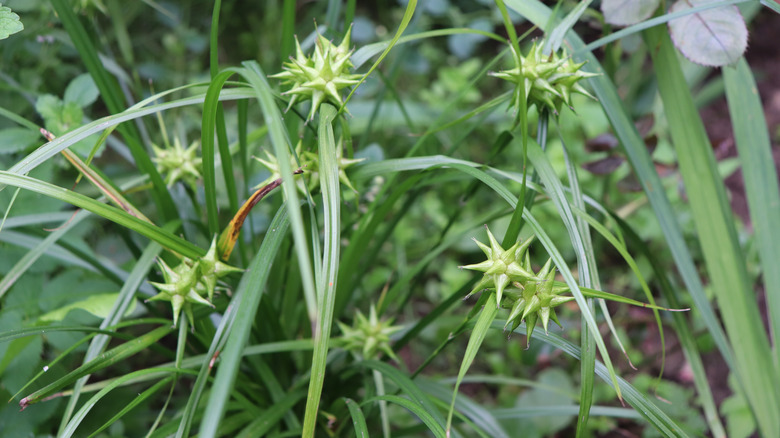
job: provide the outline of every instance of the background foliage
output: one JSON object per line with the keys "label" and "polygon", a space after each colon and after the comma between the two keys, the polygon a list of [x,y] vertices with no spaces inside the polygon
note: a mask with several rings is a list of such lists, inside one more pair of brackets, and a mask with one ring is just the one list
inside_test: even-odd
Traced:
{"label": "background foliage", "polygon": [[[763,85],[777,55],[760,42],[779,23],[772,0],[629,2],[479,0],[272,2],[262,6],[226,1],[10,0],[0,6],[0,235],[0,395],[11,401],[0,409],[0,436],[519,436],[780,436],[780,383],[780,271],[774,268],[779,249],[780,198],[775,162],[779,118]],[[533,237],[522,267],[537,274],[550,259],[550,278],[514,277],[498,298],[494,278],[462,269]],[[288,84],[272,77],[285,69],[328,68],[325,59],[347,62],[340,71],[349,84],[314,108],[305,99],[318,85],[287,74]],[[537,314],[511,313],[526,291],[547,287],[572,299],[554,309],[560,324],[532,331]],[[574,67],[583,61],[580,89],[565,97]],[[487,225],[497,244],[483,254],[470,238],[488,243]],[[290,107],[290,84],[307,88]],[[527,73],[533,62],[552,67]],[[745,51],[751,31],[756,49]]]}

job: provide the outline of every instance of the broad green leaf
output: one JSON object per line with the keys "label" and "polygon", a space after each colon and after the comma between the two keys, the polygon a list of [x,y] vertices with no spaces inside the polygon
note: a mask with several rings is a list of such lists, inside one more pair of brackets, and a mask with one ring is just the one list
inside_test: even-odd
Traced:
{"label": "broad green leaf", "polygon": [[[563,407],[575,404],[568,395],[576,390],[567,371],[557,368],[549,368],[538,374],[535,379],[540,385],[523,392],[517,399],[515,407],[522,407],[529,408],[547,406]],[[524,430],[533,430],[542,436],[551,436],[558,433],[575,419],[575,415],[540,415],[532,418],[520,419],[511,424],[517,426],[521,424]]]}
{"label": "broad green leaf", "polygon": [[604,15],[604,18],[607,23],[618,26],[629,26],[650,18],[660,3],[660,0],[602,0],[601,5],[601,9]]}
{"label": "broad green leaf", "polygon": [[[747,30],[744,20],[736,6],[726,6],[698,12],[670,21],[669,26],[670,34],[675,45],[685,57],[693,62],[707,66],[722,66],[734,63],[740,58],[747,48]],[[710,0],[678,0],[670,9],[670,13],[683,12],[696,6],[713,2]]]}
{"label": "broad green leaf", "polygon": [[0,154],[9,154],[21,151],[38,140],[40,136],[38,132],[26,128],[17,127],[0,130]]}
{"label": "broad green leaf", "polygon": [[720,410],[721,415],[725,418],[727,425],[728,437],[735,438],[746,438],[752,436],[756,430],[756,424],[751,411],[750,406],[745,399],[739,392],[735,392],[721,403]]}
{"label": "broad green leaf", "polygon": [[4,7],[0,3],[0,39],[4,39],[13,34],[19,32],[25,28],[20,20],[20,17],[9,8],[8,7]]}
{"label": "broad green leaf", "polygon": [[[39,97],[36,103],[36,110],[43,118],[46,129],[57,136],[62,135],[80,126],[84,117],[84,114],[80,104],[75,101],[62,100],[58,97],[48,94]],[[71,149],[85,155],[90,151],[95,142],[97,137],[94,136],[80,141],[71,146]]]}
{"label": "broad green leaf", "polygon": [[50,94],[43,94],[37,100],[35,106],[36,110],[45,121],[59,117],[62,110],[62,100],[55,96]]}
{"label": "broad green leaf", "polygon": [[[86,299],[69,304],[47,313],[39,317],[39,321],[46,322],[62,321],[71,310],[82,309],[96,316],[104,318],[108,316],[115,302],[119,295],[118,293],[106,293],[93,295]],[[135,309],[135,301],[132,301],[130,307],[126,312],[127,315]]]}
{"label": "broad green leaf", "polygon": [[99,95],[99,92],[92,77],[89,74],[85,73],[78,76],[70,82],[65,91],[64,98],[64,102],[72,102],[83,108],[94,103]]}

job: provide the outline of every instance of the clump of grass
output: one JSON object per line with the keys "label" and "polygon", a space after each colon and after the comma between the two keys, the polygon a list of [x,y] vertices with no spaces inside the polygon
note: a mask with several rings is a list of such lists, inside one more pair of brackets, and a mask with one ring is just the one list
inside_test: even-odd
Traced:
{"label": "clump of grass", "polygon": [[[628,16],[602,1],[604,17],[634,25],[584,46],[577,23],[595,15],[586,1],[552,11],[537,1],[504,1],[470,12],[482,20],[463,26],[438,15],[415,16],[417,1],[378,17],[370,34],[356,2],[327,1],[327,9],[285,0],[282,8],[264,7],[262,16],[217,2],[210,17],[188,16],[172,5],[84,2],[78,10],[90,18],[89,28],[65,0],[51,0],[58,20],[76,51],[52,42],[46,59],[57,61],[50,88],[27,73],[46,76],[17,57],[33,44],[26,30],[2,41],[20,72],[1,71],[0,80],[14,86],[0,90],[1,127],[0,205],[4,205],[0,291],[0,387],[27,412],[3,412],[22,433],[67,436],[369,436],[512,436],[520,420],[529,436],[593,434],[627,418],[664,436],[725,435],[692,327],[704,327],[725,361],[761,435],[780,436],[777,364],[767,352],[777,350],[765,334],[717,166],[670,37],[659,24],[695,14],[709,20],[713,4],[651,16]],[[769,140],[750,67],[742,59],[722,72],[755,228],[756,245],[772,321],[777,321],[777,278],[770,266],[779,245],[770,225],[780,221]],[[664,363],[666,345],[660,312],[696,308],[696,312],[672,312],[673,330],[694,373],[696,395],[670,397],[670,383],[634,386],[619,375],[634,363],[646,378],[653,360],[634,349],[622,311],[610,316],[605,300],[652,310]],[[635,90],[652,73],[667,119],[654,133],[674,147],[690,204],[690,212],[704,260],[693,260],[669,198],[676,193],[659,176],[626,108],[652,109],[618,98],[617,87]],[[645,192],[621,193],[604,177],[578,173],[586,137],[608,130],[610,125]],[[40,104],[41,117],[20,103],[48,95],[78,105],[80,121],[55,125],[56,114]],[[626,55],[626,67],[609,64],[621,55],[615,39],[642,31],[644,49]],[[33,6],[19,13],[26,26],[43,33],[53,16]],[[538,27],[544,39],[518,36],[510,9]],[[553,372],[522,380],[538,371],[537,360],[553,349],[570,357],[553,359]],[[141,51],[147,40],[162,41],[171,58],[154,59]],[[491,397],[459,390],[466,381],[497,386]],[[234,62],[233,53],[256,48],[260,61]],[[144,80],[158,70],[178,75],[175,80],[160,74],[151,95]],[[696,262],[712,283],[714,303],[705,296]],[[466,244],[488,223],[488,244]],[[209,51],[209,74],[189,60]],[[643,65],[649,55],[654,71],[613,72]],[[651,250],[639,235],[672,254],[668,259]],[[207,38],[195,29],[208,17],[213,26]],[[265,20],[258,31],[239,29],[251,20]],[[606,44],[609,55],[600,61],[591,51]],[[638,301],[625,285],[638,285],[645,295]],[[614,250],[622,257],[618,264],[600,256]],[[466,51],[450,56],[444,39]],[[656,402],[656,396],[670,398],[674,410]],[[647,201],[653,209],[623,208]],[[308,14],[323,23],[312,31]],[[556,400],[551,406],[538,406],[537,399]],[[58,128],[56,137],[37,124]],[[712,308],[720,307],[724,331]],[[508,334],[523,333],[521,346]],[[665,294],[657,304],[653,285]],[[554,417],[544,424],[531,417]]]}

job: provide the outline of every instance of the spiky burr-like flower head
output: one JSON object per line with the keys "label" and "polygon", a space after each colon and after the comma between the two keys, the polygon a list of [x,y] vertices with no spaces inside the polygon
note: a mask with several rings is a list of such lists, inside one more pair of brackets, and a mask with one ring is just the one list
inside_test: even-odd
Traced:
{"label": "spiky burr-like flower head", "polygon": [[379,319],[374,305],[371,305],[368,319],[359,311],[357,311],[352,327],[337,321],[342,333],[342,338],[345,342],[344,348],[347,350],[360,353],[363,359],[377,359],[380,352],[385,354],[396,361],[400,362],[390,346],[390,336],[394,333],[402,329],[402,326],[395,326],[391,325],[391,321],[385,321]]}
{"label": "spiky burr-like flower head", "polygon": [[361,75],[352,74],[348,71],[354,66],[349,59],[353,51],[349,48],[351,32],[351,26],[338,46],[320,35],[317,36],[314,53],[310,57],[305,55],[296,37],[296,55],[283,65],[284,72],[269,76],[282,80],[283,84],[289,86],[288,90],[281,94],[291,95],[288,109],[297,102],[308,99],[312,100],[312,105],[308,120],[312,120],[319,106],[326,101],[340,107],[343,103],[340,90],[358,83]]}
{"label": "spiky burr-like flower head", "polygon": [[[346,169],[356,164],[365,160],[365,158],[353,159],[343,157],[343,137],[340,137],[335,147],[336,155],[336,160],[338,167],[339,182],[354,192],[357,191],[352,184],[346,173]],[[304,160],[310,165],[311,175],[309,185],[309,190],[312,190],[319,185],[319,157],[315,152],[309,151],[303,152]]]}
{"label": "spiky burr-like flower head", "polygon": [[522,245],[519,241],[505,251],[488,228],[487,230],[490,246],[474,240],[488,258],[485,262],[461,267],[484,272],[482,279],[477,283],[470,294],[483,289],[494,288],[497,295],[497,304],[511,309],[505,328],[512,325],[511,330],[515,330],[521,322],[525,320],[527,337],[529,341],[537,322],[540,318],[546,333],[550,319],[560,326],[554,308],[575,298],[559,295],[570,290],[568,286],[555,286],[555,270],[550,259],[536,274],[532,269],[528,249],[534,238],[527,239]]}
{"label": "spiky burr-like flower head", "polygon": [[[526,323],[527,345],[535,328],[537,320],[541,319],[543,328],[547,334],[549,321],[554,321],[557,325],[561,325],[553,308],[575,299],[570,296],[560,296],[560,294],[569,291],[568,286],[554,286],[555,270],[551,268],[551,258],[547,262],[534,276],[535,278],[522,281],[513,282],[513,288],[508,290],[507,294],[514,302],[511,307],[510,315],[506,321],[505,329],[511,324],[512,332],[524,319]],[[524,266],[530,271],[530,258],[527,257]]]}
{"label": "spiky burr-like flower head", "polygon": [[[312,151],[303,151],[301,141],[295,147],[295,152],[299,159],[303,177],[297,180],[297,187],[301,193],[305,193],[305,188],[312,192],[319,184],[319,157],[317,153]],[[336,154],[336,159],[339,170],[339,179],[341,183],[353,191],[356,191],[346,173],[346,169],[360,162],[365,160],[365,158],[356,159],[344,158],[343,153],[343,138],[340,138],[335,148]],[[265,180],[256,186],[256,188],[262,187],[272,182],[281,177],[280,163],[275,156],[266,151],[266,159],[254,158],[258,161],[271,172],[271,175]],[[299,168],[295,158],[291,156],[289,166],[293,169]],[[308,184],[303,181],[308,179]]]}
{"label": "spiky burr-like flower head", "polygon": [[[195,303],[213,307],[212,301],[217,279],[221,278],[231,273],[243,271],[241,269],[229,266],[218,259],[216,249],[216,238],[214,238],[206,255],[197,260],[183,258],[180,264],[173,269],[163,260],[158,258],[158,263],[163,275],[164,283],[150,282],[160,292],[147,301],[170,301],[173,309],[173,321],[176,326],[182,309],[192,323],[193,319],[191,305]],[[209,299],[204,298],[204,293]]]}
{"label": "spiky burr-like flower head", "polygon": [[[564,49],[560,54],[554,53],[543,55],[542,44],[534,43],[525,57],[515,51],[514,47],[510,45],[515,64],[514,68],[498,72],[491,72],[490,75],[515,83],[515,89],[511,104],[514,108],[516,118],[522,106],[522,102],[526,101],[526,108],[536,105],[539,109],[547,108],[557,114],[564,103],[573,110],[571,100],[571,93],[578,93],[596,99],[577,82],[588,77],[598,76],[597,74],[580,71],[585,62],[575,64],[569,57]],[[524,94],[520,91],[524,87]]]}
{"label": "spiky burr-like flower head", "polygon": [[474,239],[474,240],[487,257],[486,261],[476,264],[461,266],[461,268],[476,270],[484,272],[483,278],[478,282],[469,295],[486,288],[495,288],[497,295],[497,306],[501,304],[504,289],[513,281],[523,280],[533,278],[533,274],[519,264],[533,239],[529,239],[522,243],[518,242],[505,251],[486,226],[490,247]]}
{"label": "spiky burr-like flower head", "polygon": [[[256,186],[255,189],[268,185],[281,177],[281,164],[276,156],[265,150],[266,159],[254,157],[260,163],[271,173],[269,177]],[[299,141],[295,148],[295,155],[297,155],[299,162],[291,154],[288,166],[293,170],[298,169],[300,163],[300,168],[304,174],[309,173],[312,166],[309,155],[303,155],[302,141]],[[305,185],[301,178],[296,178],[297,187],[301,193],[305,193]],[[297,173],[294,177],[298,177]]]}
{"label": "spiky burr-like flower head", "polygon": [[197,181],[201,178],[202,159],[196,155],[199,145],[198,141],[193,142],[190,146],[185,149],[180,142],[178,137],[175,137],[173,147],[165,149],[152,144],[152,147],[155,153],[153,160],[157,165],[158,171],[165,176],[165,181],[168,187],[173,186],[176,182],[180,180],[184,182],[194,189],[195,189]]}
{"label": "spiky burr-like flower head", "polygon": [[147,301],[170,301],[173,309],[173,322],[175,327],[178,323],[178,319],[183,309],[191,322],[194,319],[191,308],[191,303],[195,303],[213,307],[213,305],[200,294],[198,290],[198,272],[196,264],[190,259],[185,259],[175,268],[171,268],[163,259],[158,259],[158,263],[164,278],[164,283],[149,282],[161,292],[151,298]]}

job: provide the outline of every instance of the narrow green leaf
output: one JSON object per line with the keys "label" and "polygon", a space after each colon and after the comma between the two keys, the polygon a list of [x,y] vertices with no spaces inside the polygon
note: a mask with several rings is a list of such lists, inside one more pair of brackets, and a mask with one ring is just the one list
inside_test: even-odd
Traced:
{"label": "narrow green leaf", "polygon": [[[584,353],[580,362],[580,404],[577,419],[576,438],[587,434],[591,408],[593,403],[593,390],[595,379],[596,344],[594,334],[587,330],[581,330],[580,348]],[[580,277],[583,287],[601,288],[590,231],[588,224],[577,217],[577,227],[581,234],[584,254],[577,253],[579,263],[588,265],[587,271],[589,275]],[[572,208],[585,209],[585,201],[579,183],[577,172],[577,166],[571,158],[562,134],[560,134],[572,197]],[[610,328],[621,349],[625,355],[625,351],[616,333],[604,301],[600,300],[601,309]],[[594,312],[593,300],[589,299],[587,302],[590,313]],[[586,324],[585,318],[581,316],[581,325]]]}
{"label": "narrow green leaf", "polygon": [[[223,346],[213,343],[211,349],[221,352],[221,364],[217,371],[200,429],[200,436],[215,436],[232,392],[246,346],[271,269],[273,261],[286,234],[289,225],[286,209],[280,209],[270,225],[260,249],[242,278],[231,305],[236,311],[224,316],[220,327],[229,327],[228,331],[223,335],[226,339]],[[201,362],[202,374],[207,375],[210,368],[209,361],[204,358]],[[190,406],[197,406],[197,397],[190,397],[195,400]],[[220,337],[215,336],[215,342]]]}
{"label": "narrow green leaf", "polygon": [[288,60],[289,56],[293,55],[294,44],[296,9],[296,0],[283,0],[281,35],[281,42],[279,54],[280,58],[278,63],[280,65]]}
{"label": "narrow green leaf", "polygon": [[384,400],[398,405],[407,409],[417,416],[437,438],[444,438],[448,437],[441,425],[437,422],[435,417],[429,411],[419,404],[412,400],[393,395],[384,395],[386,396],[376,397],[367,401],[368,402],[376,400],[380,401]]}
{"label": "narrow green leaf", "polygon": [[[205,85],[200,83],[196,83],[162,92],[142,101],[130,108],[114,115],[104,117],[81,126],[60,136],[40,147],[12,166],[8,171],[19,174],[26,174],[52,157],[81,140],[91,135],[119,125],[127,121],[134,120],[147,115],[152,115],[170,109],[185,106],[202,104],[205,99],[205,94],[198,94],[194,96],[175,100],[161,104],[151,105],[155,100],[177,91],[198,86]],[[233,100],[250,98],[256,96],[244,87],[236,89],[223,90],[220,96],[220,100]],[[4,189],[4,185],[0,183],[0,191]],[[0,114],[4,109],[0,108]]]}
{"label": "narrow green leaf", "polygon": [[96,333],[104,334],[121,338],[122,336],[114,331],[99,329],[88,326],[67,326],[56,325],[52,326],[43,326],[29,327],[11,330],[0,333],[0,343],[5,342],[9,342],[23,337],[43,335],[47,332],[73,332]]}
{"label": "narrow green leaf", "polygon": [[[219,96],[222,88],[226,82],[236,71],[228,70],[214,75],[206,93],[203,112],[201,134],[201,145],[202,151],[204,187],[209,231],[210,236],[217,235],[220,230],[218,218],[216,187],[214,138],[217,122],[217,114],[219,106]],[[215,3],[215,8],[219,7]],[[223,161],[226,157],[221,157]]]}
{"label": "narrow green leaf", "polygon": [[[617,382],[621,387],[621,392],[624,396],[624,400],[627,402],[665,437],[688,437],[682,428],[671,419],[643,394],[622,378],[618,377]],[[532,337],[558,348],[568,355],[579,360],[581,356],[581,350],[575,345],[552,332],[545,334],[544,331],[537,330],[533,332]],[[612,375],[602,363],[597,361],[595,370],[597,375],[608,384],[613,385]],[[493,328],[497,330],[503,330],[503,321],[494,322]],[[525,333],[525,327],[523,323],[514,331],[518,333]]]}
{"label": "narrow green leaf", "polygon": [[[131,372],[118,378],[104,388],[88,400],[73,417],[64,430],[58,435],[64,438],[68,438],[72,436],[85,417],[98,402],[111,391],[127,381],[146,374],[153,372],[167,371],[169,373],[176,373],[181,371],[175,368],[167,368],[166,370],[158,369],[153,370],[148,369]],[[126,405],[110,420],[100,428],[92,433],[93,435],[108,427],[130,410],[144,401],[164,386],[171,382],[172,378],[165,378],[143,392],[136,397]]]}
{"label": "narrow green leaf", "polygon": [[[352,89],[346,98],[341,108],[338,109],[340,114],[346,107],[347,103],[355,92],[366,79],[379,65],[398,41],[411,20],[413,16],[417,4],[417,0],[409,0],[406,7],[402,20],[392,40],[387,45],[380,56]],[[355,64],[355,68],[358,69],[358,64]]]}
{"label": "narrow green leaf", "polygon": [[[572,416],[577,414],[577,406],[556,405],[546,406],[520,407],[497,409],[493,411],[494,417],[498,419],[512,419],[537,418],[543,416]],[[629,408],[622,408],[607,406],[592,406],[590,414],[596,417],[610,417],[628,419],[641,419],[642,417],[637,411]]]}
{"label": "narrow green leaf", "polygon": [[660,92],[691,208],[714,294],[722,311],[721,315],[735,354],[735,371],[763,436],[780,436],[780,386],[777,373],[767,371],[774,369],[769,343],[763,327],[752,287],[748,279],[745,261],[737,239],[732,213],[726,197],[724,185],[718,172],[712,148],[682,72],[676,53],[667,34],[661,29],[649,29],[645,34],[647,44],[650,48]]}
{"label": "narrow green leaf", "polygon": [[455,383],[451,401],[448,413],[446,428],[448,437],[451,430],[453,413],[454,413],[456,399],[461,381],[470,367],[497,313],[498,309],[495,293],[489,292],[490,294],[477,320],[468,342],[459,370],[457,379]]}
{"label": "narrow green leaf", "polygon": [[[298,390],[287,393],[286,397],[266,410],[258,417],[254,420],[235,437],[238,438],[251,438],[265,436],[267,432],[277,424],[288,411],[306,395],[306,391]],[[209,435],[200,435],[204,437]]]}
{"label": "narrow green leaf", "polygon": [[0,171],[0,184],[11,185],[45,195],[84,209],[126,227],[159,243],[168,249],[190,258],[197,258],[206,254],[204,250],[156,226],[131,215],[124,211],[112,206],[107,205],[75,192],[32,178],[5,171]]}
{"label": "narrow green leaf", "polygon": [[[136,292],[144,281],[155,261],[157,256],[162,249],[157,243],[152,242],[146,248],[139,258],[123,285],[119,293],[119,297],[115,302],[111,310],[101,323],[100,328],[106,328],[119,325],[127,310],[134,301]],[[79,379],[75,384],[64,413],[61,419],[60,430],[64,429],[77,405],[81,390],[89,377],[88,375]],[[107,347],[109,340],[109,336],[98,335],[91,341],[82,363],[86,364],[98,356]],[[175,229],[176,224],[170,224],[166,226],[170,232]]]}
{"label": "narrow green leaf", "polygon": [[[218,102],[215,104],[216,112],[210,116],[214,118],[213,123],[216,128],[217,137],[222,169],[228,195],[228,200],[232,212],[238,211],[238,196],[233,169],[233,161],[229,150],[223,106]],[[219,46],[218,42],[219,30],[219,22],[221,6],[221,0],[216,0],[213,7],[209,49],[210,69],[210,73],[213,80],[218,76],[219,68]],[[215,235],[218,231],[211,231],[211,220],[209,223],[211,235]],[[210,134],[213,141],[213,130]],[[204,111],[204,121],[206,116]]]}
{"label": "narrow green leaf", "polygon": [[[362,361],[357,365],[381,372],[387,378],[394,382],[399,388],[401,392],[407,395],[414,404],[420,407],[421,411],[431,417],[433,423],[443,431],[444,430],[445,420],[441,413],[430,399],[412,380],[399,370],[384,362],[372,361]],[[426,423],[431,428],[430,424]]]}
{"label": "narrow green leaf", "polygon": [[[494,33],[468,28],[448,28],[418,33],[401,37],[395,43],[395,45],[416,41],[422,39],[460,34],[475,34],[485,36],[498,42],[505,43],[506,39]],[[389,40],[363,46],[359,49],[355,51],[350,59],[356,69],[360,68],[363,64],[373,57],[387,49],[391,44],[393,40]],[[749,0],[739,0],[743,2]]]}
{"label": "narrow green leaf", "polygon": [[780,222],[780,191],[777,184],[778,178],[774,163],[768,128],[766,124],[760,96],[750,67],[742,57],[734,68],[729,67],[722,70],[726,87],[726,94],[737,148],[742,166],[742,174],[745,184],[750,216],[754,229],[755,240],[763,269],[763,278],[767,300],[770,328],[775,345],[773,349],[775,367],[780,373],[780,349],[778,345],[780,338],[780,270],[775,267],[780,258],[780,236],[777,232],[777,227]]}
{"label": "narrow green leaf", "polygon": [[779,14],[780,14],[780,4],[779,4],[774,0],[760,0],[760,3],[766,7],[770,8],[770,9]]}
{"label": "narrow green leaf", "polygon": [[[707,375],[693,334],[689,326],[689,322],[682,313],[674,312],[672,316],[676,335],[680,341],[684,353],[693,373],[694,381],[712,436],[719,437],[727,436],[720,418],[710,387],[709,379]],[[666,269],[659,259],[640,238],[636,232],[623,220],[613,213],[609,213],[626,235],[626,239],[632,248],[637,248],[639,252],[647,258],[660,285],[661,291],[671,307],[679,307],[677,295],[678,291],[670,283]]]}
{"label": "narrow green leaf", "polygon": [[[548,190],[551,198],[567,230],[571,241],[580,262],[580,276],[591,279],[596,277],[589,270],[594,266],[587,262],[588,257],[585,253],[584,246],[579,227],[573,216],[569,203],[564,193],[562,185],[558,179],[556,174],[540,147],[534,142],[529,142],[528,149],[529,158],[535,169]],[[614,386],[617,391],[618,398],[621,398],[620,389],[616,382],[616,375],[607,350],[589,306],[573,277],[564,264],[562,265],[553,257],[555,264],[566,280],[579,307],[582,314],[583,321],[591,332],[602,359],[612,375]]]}
{"label": "narrow green leaf", "polygon": [[[67,225],[60,227],[48,235],[17,261],[0,281],[0,298],[2,298],[5,294],[26,271],[43,255],[49,253],[58,240],[63,237],[66,233],[83,220],[91,215],[87,212],[81,212],[74,215]],[[15,237],[16,233],[7,231],[1,237]],[[15,238],[13,243],[17,245],[23,243],[21,236]],[[80,261],[71,254],[67,254],[66,258],[71,258]],[[87,265],[82,266],[87,268]]]}
{"label": "narrow green leaf", "polygon": [[563,42],[566,33],[573,28],[573,27],[588,7],[592,2],[592,0],[582,0],[566,15],[566,17],[557,24],[547,36],[544,47],[545,53],[556,52],[559,50]]}
{"label": "narrow green leaf", "polygon": [[[280,171],[283,182],[282,187],[285,199],[285,205],[289,213],[296,254],[298,261],[309,319],[316,322],[317,304],[314,281],[314,274],[309,254],[308,241],[304,228],[296,185],[293,176],[293,170],[286,166],[281,166]],[[268,128],[274,150],[274,154],[280,163],[289,163],[291,155],[290,141],[280,112],[271,89],[260,66],[255,62],[243,62],[244,68],[239,72],[251,86],[261,106],[265,123]]]}
{"label": "narrow green leaf", "polygon": [[[175,381],[175,375],[164,378],[165,379],[159,381],[132,400],[129,404],[125,405],[122,409],[91,434],[88,438],[92,438],[115,423],[131,410],[138,406],[165,386]],[[162,410],[158,413],[157,419],[159,420],[164,413],[170,397],[168,398]],[[153,432],[157,423],[155,423],[149,431],[147,436]],[[177,371],[182,372],[182,370]]]}
{"label": "narrow green leaf", "polygon": [[[298,351],[309,351],[313,349],[313,342],[309,339],[285,341],[246,347],[242,353],[242,357],[253,355]],[[213,355],[203,354],[182,359],[180,368],[185,369],[190,369],[200,367],[214,357]],[[141,376],[126,382],[125,385],[140,383],[164,377],[164,372]],[[101,389],[115,379],[107,379],[107,380],[83,386],[83,392],[95,391]],[[68,327],[66,331],[83,331],[88,332],[96,329],[79,327]],[[175,366],[175,362],[169,362],[158,366],[162,368]],[[155,323],[169,323],[169,320],[154,320]],[[119,334],[112,332],[107,332],[116,337],[123,338]],[[63,391],[62,395],[69,395],[73,391]],[[43,328],[45,332],[49,328]],[[198,372],[193,374],[197,376]]]}
{"label": "narrow green leaf", "polygon": [[339,167],[332,124],[337,115],[336,108],[325,103],[320,106],[320,117],[318,136],[320,186],[322,190],[324,214],[324,242],[321,280],[317,286],[318,298],[317,326],[314,335],[314,348],[307,401],[303,427],[303,437],[314,437],[322,388],[324,381],[327,356],[334,311],[339,262],[341,221],[340,216],[341,202],[339,180]]}
{"label": "narrow green leaf", "polygon": [[352,419],[353,427],[355,431],[355,436],[358,438],[368,438],[369,435],[365,418],[363,413],[358,403],[353,400],[349,398],[343,398]]}
{"label": "narrow green leaf", "polygon": [[[457,394],[455,401],[455,415],[460,414],[472,421],[478,433],[493,438],[509,438],[510,436],[501,424],[493,415],[493,410],[470,399],[463,394]],[[448,386],[419,377],[416,381],[419,387],[424,391],[439,400],[446,405],[452,395]],[[465,382],[468,376],[465,376],[461,381],[461,383]]]}
{"label": "narrow green leaf", "polygon": [[123,360],[145,349],[151,345],[157,342],[171,331],[170,326],[162,326],[132,341],[127,342],[104,353],[93,360],[83,365],[39,390],[21,400],[19,404],[22,409],[52,394],[82,377],[107,367],[115,363]]}
{"label": "narrow green leaf", "polygon": [[[71,5],[65,0],[50,0],[87,69],[94,80],[106,105],[111,112],[115,114],[122,112],[125,106],[119,85],[116,81],[108,72],[100,60],[96,49]],[[140,171],[149,176],[154,188],[151,193],[157,207],[166,220],[172,220],[178,217],[173,201],[159,173],[152,162],[148,152],[144,147],[140,135],[135,125],[129,125],[121,125],[119,129],[126,141],[134,159]]]}
{"label": "narrow green leaf", "polygon": [[[639,180],[653,208],[679,271],[690,294],[707,328],[725,361],[732,367],[734,360],[732,350],[705,293],[698,273],[684,239],[672,207],[663,190],[658,190],[663,186],[643,140],[639,136],[632,120],[623,108],[623,103],[614,85],[604,72],[597,59],[587,50],[592,50],[591,45],[586,46],[578,36],[570,32],[565,39],[571,45],[577,61],[587,60],[590,70],[602,74],[588,80],[600,102]],[[550,10],[537,0],[506,0],[511,7],[536,24],[544,23],[550,18]],[[745,0],[728,0],[724,2],[717,2],[718,5],[739,3]],[[635,33],[639,26],[650,23],[653,19],[630,28],[625,29],[619,33],[633,29]],[[695,8],[701,10],[717,5],[712,4]],[[665,16],[664,20],[651,24],[656,25],[671,17]],[[624,36],[632,32],[625,32]]]}

